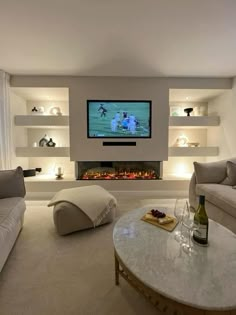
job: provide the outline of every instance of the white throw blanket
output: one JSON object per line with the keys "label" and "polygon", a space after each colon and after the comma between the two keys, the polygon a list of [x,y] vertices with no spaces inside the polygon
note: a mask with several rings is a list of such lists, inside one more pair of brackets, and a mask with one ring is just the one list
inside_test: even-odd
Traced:
{"label": "white throw blanket", "polygon": [[64,189],[56,193],[56,194],[51,200],[47,206],[53,206],[59,203],[63,202],[67,202],[72,204],[76,206],[88,216],[92,222],[94,227],[99,225],[102,220],[116,203],[116,199],[107,191],[100,186],[96,185],[90,185],[92,186],[76,187],[77,188]]}

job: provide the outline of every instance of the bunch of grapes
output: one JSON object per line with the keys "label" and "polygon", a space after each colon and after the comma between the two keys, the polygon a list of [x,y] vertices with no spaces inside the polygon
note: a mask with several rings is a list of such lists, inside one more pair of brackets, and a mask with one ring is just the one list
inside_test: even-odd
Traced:
{"label": "bunch of grapes", "polygon": [[154,217],[160,218],[164,218],[166,215],[166,214],[156,209],[152,209],[151,212]]}

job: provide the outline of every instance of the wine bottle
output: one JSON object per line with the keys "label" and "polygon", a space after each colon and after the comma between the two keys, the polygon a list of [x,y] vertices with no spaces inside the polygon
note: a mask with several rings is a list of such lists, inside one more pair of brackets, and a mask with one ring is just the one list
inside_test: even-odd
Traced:
{"label": "wine bottle", "polygon": [[201,195],[199,197],[199,205],[197,210],[194,216],[194,220],[195,228],[193,232],[193,238],[195,242],[205,245],[208,244],[208,234],[209,222],[207,214],[205,208],[205,196]]}

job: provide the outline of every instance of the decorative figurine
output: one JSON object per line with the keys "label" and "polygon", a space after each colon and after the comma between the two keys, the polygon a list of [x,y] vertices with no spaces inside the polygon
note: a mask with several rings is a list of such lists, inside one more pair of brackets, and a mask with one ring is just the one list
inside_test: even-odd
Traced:
{"label": "decorative figurine", "polygon": [[33,113],[37,113],[38,111],[37,107],[34,106],[31,111]]}
{"label": "decorative figurine", "polygon": [[190,116],[190,114],[193,110],[193,108],[186,108],[185,107],[184,112],[187,113],[187,116]]}
{"label": "decorative figurine", "polygon": [[62,114],[60,107],[52,107],[50,110],[50,114],[53,115],[61,116]]}
{"label": "decorative figurine", "polygon": [[39,143],[39,147],[45,147],[49,141],[48,139],[48,135],[47,137],[46,133],[42,139],[40,139]]}
{"label": "decorative figurine", "polygon": [[176,146],[179,147],[187,147],[188,145],[188,138],[184,135],[180,135],[176,140]]}
{"label": "decorative figurine", "polygon": [[51,137],[48,142],[47,141],[46,146],[51,147],[55,147],[56,145],[55,141],[54,143]]}
{"label": "decorative figurine", "polygon": [[39,107],[38,108],[38,113],[42,115],[44,114],[44,108],[45,107],[41,106]]}

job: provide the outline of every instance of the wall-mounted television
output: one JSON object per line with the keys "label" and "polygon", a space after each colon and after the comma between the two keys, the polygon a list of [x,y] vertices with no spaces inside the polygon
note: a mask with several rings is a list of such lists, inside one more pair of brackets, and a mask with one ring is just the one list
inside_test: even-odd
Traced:
{"label": "wall-mounted television", "polygon": [[131,100],[126,101],[120,100],[115,101],[111,100],[87,100],[87,134],[88,138],[151,138],[151,108],[152,102],[149,100],[140,101],[142,100],[135,101]]}

